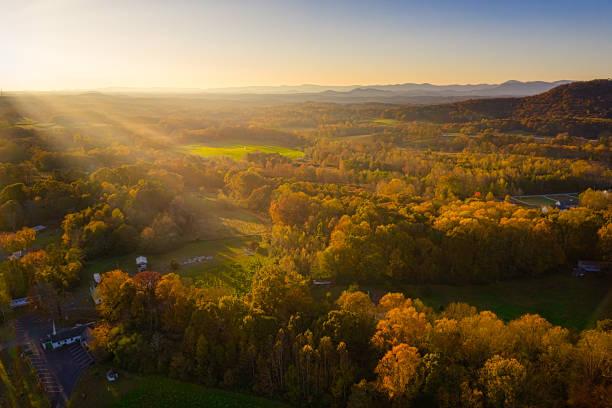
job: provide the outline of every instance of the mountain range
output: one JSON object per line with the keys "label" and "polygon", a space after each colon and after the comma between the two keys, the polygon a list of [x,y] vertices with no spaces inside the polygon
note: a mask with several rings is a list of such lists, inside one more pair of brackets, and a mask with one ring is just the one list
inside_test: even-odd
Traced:
{"label": "mountain range", "polygon": [[112,87],[97,90],[106,93],[159,94],[188,94],[205,98],[259,102],[303,102],[308,101],[319,102],[356,103],[369,102],[403,104],[429,104],[460,101],[468,99],[529,96],[545,92],[557,86],[573,82],[568,80],[562,80],[553,82],[535,81],[524,82],[512,80],[499,84],[436,85],[427,83],[420,84],[412,83],[381,85],[328,86],[309,84],[294,86],[256,86],[202,89],[192,88],[124,88]]}

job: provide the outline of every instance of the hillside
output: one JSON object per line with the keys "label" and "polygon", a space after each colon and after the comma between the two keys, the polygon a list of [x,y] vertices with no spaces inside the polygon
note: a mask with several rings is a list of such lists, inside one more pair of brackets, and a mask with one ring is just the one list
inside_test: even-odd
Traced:
{"label": "hillside", "polygon": [[519,98],[473,99],[461,102],[420,107],[416,106],[407,106],[399,108],[394,112],[396,118],[402,120],[427,120],[439,123],[469,123],[485,121],[490,126],[507,130],[523,130],[548,135],[554,135],[561,132],[567,132],[573,135],[594,138],[612,131],[612,80],[594,80],[586,82],[577,82],[561,85],[541,94]]}

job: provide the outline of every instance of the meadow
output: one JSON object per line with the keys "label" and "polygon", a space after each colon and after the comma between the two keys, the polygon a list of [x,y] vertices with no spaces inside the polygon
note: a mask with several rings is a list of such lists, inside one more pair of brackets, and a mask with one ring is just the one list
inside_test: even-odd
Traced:
{"label": "meadow", "polygon": [[[491,310],[501,318],[507,321],[517,318],[524,314],[539,314],[554,324],[581,330],[591,326],[598,320],[612,318],[612,293],[610,277],[604,276],[586,276],[582,278],[575,278],[568,273],[548,276],[543,278],[514,280],[485,285],[443,285],[439,284],[421,285],[406,285],[390,287],[361,286],[360,290],[369,291],[375,301],[389,291],[403,292],[407,297],[418,298],[436,311],[453,302],[464,302],[474,306],[481,310]],[[339,285],[331,288],[316,288],[315,293],[322,299],[328,291],[332,298],[336,298],[347,287]]]}
{"label": "meadow", "polygon": [[578,200],[577,194],[567,193],[569,194],[556,194],[534,195],[512,196],[511,198],[514,203],[530,207],[537,207],[550,206],[554,205],[557,201],[574,200]]}
{"label": "meadow", "polygon": [[105,375],[110,366],[102,364],[91,367],[82,375],[71,399],[68,404],[68,408],[97,408],[108,407],[121,408],[144,407],[156,408],[177,407],[243,408],[287,407],[281,403],[254,396],[205,387],[197,385],[155,376],[143,376],[119,370],[119,379],[111,383],[106,380]]}
{"label": "meadow", "polygon": [[181,146],[178,151],[206,158],[219,157],[228,157],[237,160],[242,158],[249,153],[259,152],[269,154],[277,153],[281,155],[292,159],[296,159],[303,156],[303,152],[285,147],[269,145],[257,145],[249,144],[230,143],[226,144],[196,144]]}
{"label": "meadow", "polygon": [[[115,269],[120,269],[132,275],[137,272],[135,258],[142,255],[148,258],[148,269],[164,273],[174,272],[186,278],[191,278],[194,284],[199,287],[207,286],[226,289],[228,293],[243,294],[250,288],[251,278],[255,268],[265,261],[266,255],[247,249],[260,240],[260,236],[269,230],[268,221],[244,209],[230,205],[214,196],[200,193],[190,193],[185,196],[185,204],[194,214],[194,230],[187,238],[186,242],[180,246],[162,253],[150,253],[139,251],[123,255],[99,258],[87,263],[81,274],[80,294],[86,291],[94,273],[102,273]],[[179,262],[198,256],[210,256],[212,259],[181,266],[177,270],[173,270],[170,264],[173,259]]]}
{"label": "meadow", "polygon": [[395,119],[376,119],[372,122],[379,124],[390,126],[392,126],[398,123],[399,121]]}

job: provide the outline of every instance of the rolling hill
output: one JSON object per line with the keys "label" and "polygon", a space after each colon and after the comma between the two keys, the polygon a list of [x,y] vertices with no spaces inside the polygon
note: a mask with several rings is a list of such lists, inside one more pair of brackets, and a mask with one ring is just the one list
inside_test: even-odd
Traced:
{"label": "rolling hill", "polygon": [[567,132],[573,135],[593,138],[612,132],[612,81],[605,79],[582,82],[577,82],[561,85],[541,94],[519,98],[472,99],[460,102],[423,106],[406,106],[390,110],[391,117],[402,120],[425,120],[441,123],[472,123],[485,121],[489,125],[507,130],[526,130],[541,134],[552,135],[563,132]]}

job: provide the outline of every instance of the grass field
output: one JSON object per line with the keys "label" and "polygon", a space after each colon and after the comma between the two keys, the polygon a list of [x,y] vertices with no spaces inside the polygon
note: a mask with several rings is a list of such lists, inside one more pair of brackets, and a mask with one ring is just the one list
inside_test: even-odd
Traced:
{"label": "grass field", "polygon": [[394,125],[398,123],[398,121],[394,119],[377,119],[373,121],[374,123],[386,125],[390,126]]}
{"label": "grass field", "polygon": [[283,404],[273,401],[249,395],[209,388],[159,377],[151,376],[142,376],[126,372],[120,370],[118,380],[112,383],[108,382],[105,377],[105,373],[111,367],[103,365],[91,366],[82,376],[68,405],[69,408],[91,408],[114,407],[118,408],[147,407],[152,408],[183,407],[187,408],[196,407],[227,408],[286,407]]}
{"label": "grass field", "polygon": [[219,199],[213,195],[200,193],[189,193],[184,196],[185,209],[194,216],[195,228],[195,233],[193,238],[210,239],[214,239],[230,237],[241,235],[256,235],[265,232],[269,229],[269,221],[257,215],[246,210]]}
{"label": "grass field", "polygon": [[52,229],[47,229],[42,231],[37,234],[36,239],[34,246],[35,249],[44,249],[48,245],[52,243],[59,243],[61,239],[62,231],[60,228],[56,228]]}
{"label": "grass field", "polygon": [[[465,285],[461,286],[439,285],[407,285],[400,288],[362,287],[361,290],[370,290],[374,299],[389,291],[400,291],[411,297],[422,299],[426,304],[437,310],[452,302],[465,302],[475,306],[480,310],[491,310],[504,320],[510,320],[527,313],[537,313],[555,324],[570,328],[583,329],[604,318],[612,318],[612,279],[608,277],[587,276],[583,278],[575,278],[567,274],[534,279],[508,281],[487,285]],[[317,296],[324,296],[327,291],[332,292],[332,296],[337,297],[346,287],[316,288]]]}
{"label": "grass field", "polygon": [[514,203],[532,207],[536,207],[549,206],[554,205],[556,201],[561,200],[577,200],[577,195],[561,194],[550,194],[548,195],[540,195],[518,196],[512,196],[511,198]]}
{"label": "grass field", "polygon": [[171,272],[170,261],[175,258],[178,262],[197,256],[212,256],[213,260],[207,260],[197,263],[180,267],[175,273],[193,279],[194,284],[199,287],[208,286],[228,288],[229,293],[242,294],[250,287],[252,272],[258,262],[263,262],[264,256],[258,254],[248,255],[244,248],[251,242],[259,237],[239,237],[209,240],[194,241],[186,244],[179,248],[162,254],[149,254],[142,252],[136,252],[125,255],[97,259],[87,264],[81,273],[81,286],[77,292],[86,291],[94,273],[102,273],[115,269],[120,269],[132,275],[137,272],[135,261],[136,256],[144,255],[148,258],[149,269],[163,273]]}
{"label": "grass field", "polygon": [[182,146],[177,150],[182,152],[203,157],[228,157],[236,160],[240,159],[248,153],[259,152],[272,154],[273,152],[289,158],[294,159],[304,156],[304,152],[284,147],[267,145],[237,144],[231,143],[229,144],[198,144]]}
{"label": "grass field", "polygon": [[255,241],[259,241],[261,235],[269,230],[268,221],[250,212],[219,200],[213,196],[200,193],[190,193],[185,196],[185,208],[194,215],[195,231],[192,236],[188,236],[189,241],[180,247],[163,253],[153,254],[140,251],[124,255],[96,259],[86,265],[81,274],[81,284],[77,292],[85,293],[94,273],[102,273],[115,269],[120,269],[132,275],[136,273],[135,257],[142,255],[147,257],[150,270],[166,273],[171,271],[170,262],[173,258],[179,262],[198,256],[212,256],[213,259],[180,267],[176,272],[182,276],[191,278],[196,286],[202,287],[207,286],[227,288],[230,293],[242,294],[250,287],[253,271],[259,263],[265,262],[265,256],[257,253],[244,250]]}

